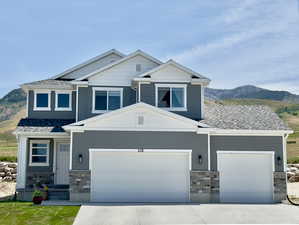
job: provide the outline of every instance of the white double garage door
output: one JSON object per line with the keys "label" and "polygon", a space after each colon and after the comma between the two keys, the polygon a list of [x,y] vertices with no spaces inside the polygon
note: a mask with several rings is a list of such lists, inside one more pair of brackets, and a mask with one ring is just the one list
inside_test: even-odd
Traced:
{"label": "white double garage door", "polygon": [[[91,182],[91,202],[190,202],[190,181],[191,159],[191,150],[144,150],[141,152],[136,149],[123,149],[119,150],[113,149],[90,149],[90,156]],[[244,152],[240,153],[236,152],[218,152],[217,156],[218,160],[218,168],[220,175],[220,202],[272,202],[273,197],[273,154],[268,152]]]}

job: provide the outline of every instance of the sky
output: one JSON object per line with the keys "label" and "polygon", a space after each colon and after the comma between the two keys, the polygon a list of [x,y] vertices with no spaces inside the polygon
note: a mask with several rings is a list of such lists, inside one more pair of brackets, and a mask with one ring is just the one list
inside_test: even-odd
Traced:
{"label": "sky", "polygon": [[164,61],[172,59],[208,77],[212,80],[210,87],[219,88],[232,88],[242,85],[250,84],[275,90],[285,90],[299,94],[299,0],[190,0],[186,1],[178,0],[130,0],[124,1],[68,0],[60,1],[21,0],[17,1],[2,1],[0,9],[0,90],[0,97],[23,83],[38,80],[46,79],[82,62],[113,48],[127,54],[140,49]]}

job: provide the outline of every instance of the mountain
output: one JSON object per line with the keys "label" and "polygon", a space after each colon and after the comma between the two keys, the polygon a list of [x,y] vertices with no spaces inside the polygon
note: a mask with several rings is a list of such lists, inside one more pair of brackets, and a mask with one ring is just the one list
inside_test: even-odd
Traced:
{"label": "mountain", "polygon": [[26,104],[26,96],[25,92],[21,89],[15,89],[10,92],[2,98],[0,100],[0,122],[6,120],[8,120],[12,118],[18,113],[21,111],[23,111],[23,109]]}
{"label": "mountain", "polygon": [[299,95],[296,95],[286,91],[274,91],[261,88],[251,85],[245,85],[247,86],[242,86],[232,89],[218,89],[206,88],[205,91],[205,95],[208,99],[213,100],[239,99],[260,99],[271,100],[287,102],[294,103],[299,103]]}

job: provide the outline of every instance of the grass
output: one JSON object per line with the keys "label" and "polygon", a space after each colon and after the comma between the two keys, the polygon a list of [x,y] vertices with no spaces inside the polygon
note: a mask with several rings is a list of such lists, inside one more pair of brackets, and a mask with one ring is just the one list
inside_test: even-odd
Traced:
{"label": "grass", "polygon": [[78,206],[36,206],[31,203],[25,202],[0,202],[0,224],[3,225],[71,225],[75,218],[80,207]]}

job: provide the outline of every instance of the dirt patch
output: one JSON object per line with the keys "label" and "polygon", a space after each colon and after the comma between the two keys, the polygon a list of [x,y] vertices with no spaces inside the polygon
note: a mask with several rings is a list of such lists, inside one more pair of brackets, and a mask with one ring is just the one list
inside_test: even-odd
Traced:
{"label": "dirt patch", "polygon": [[5,197],[14,195],[16,186],[16,183],[14,182],[0,182],[0,198],[4,198]]}

